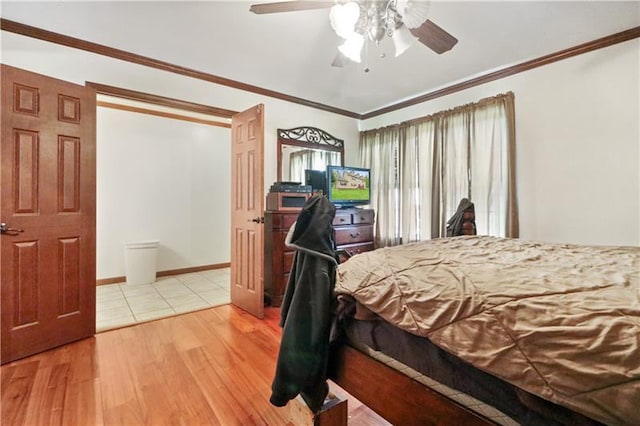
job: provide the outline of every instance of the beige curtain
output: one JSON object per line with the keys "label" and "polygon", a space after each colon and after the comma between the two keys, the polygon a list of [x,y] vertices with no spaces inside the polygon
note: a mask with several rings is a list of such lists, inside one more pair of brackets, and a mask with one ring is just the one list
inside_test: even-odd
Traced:
{"label": "beige curtain", "polygon": [[436,124],[434,120],[417,123],[407,123],[400,135],[400,146],[401,154],[400,159],[401,181],[400,185],[401,191],[401,235],[403,243],[423,240],[432,238],[432,225],[434,215],[439,215],[439,211],[433,209],[433,198],[437,199],[439,195],[434,189],[440,180],[439,176],[434,175],[435,171],[439,170],[439,160],[436,141]]}
{"label": "beige curtain", "polygon": [[465,107],[461,109],[441,116],[439,121],[440,125],[439,144],[441,148],[440,177],[439,200],[433,200],[440,203],[438,210],[440,214],[437,219],[437,232],[432,237],[441,237],[446,236],[446,221],[454,214],[461,198],[471,198],[470,191],[470,180],[469,167],[470,163],[469,152],[469,146],[471,137],[470,130],[470,116]]}
{"label": "beige curtain", "polygon": [[496,102],[500,104],[504,110],[506,130],[507,162],[508,167],[507,176],[505,180],[507,187],[508,185],[507,194],[505,220],[505,236],[515,238],[519,237],[519,216],[517,203],[516,178],[516,131],[514,94],[511,91],[504,96],[497,97]]}
{"label": "beige curtain", "polygon": [[476,212],[476,225],[479,234],[514,237],[518,235],[517,217],[515,193],[515,139],[513,135],[514,122],[513,117],[507,112],[510,103],[507,97],[502,97],[493,102],[477,109],[473,114],[473,122],[470,130],[472,135],[470,142],[470,198],[475,204]]}
{"label": "beige curtain", "polygon": [[304,184],[305,180],[305,170],[309,169],[314,170],[326,170],[326,165],[337,165],[341,164],[341,153],[339,152],[323,150],[308,150],[295,151],[291,153],[289,157],[289,180],[300,182]]}
{"label": "beige curtain", "polygon": [[518,219],[515,183],[515,122],[513,93],[509,92],[474,103],[394,126],[363,132],[360,139],[361,165],[372,169],[372,206],[377,212],[376,242],[382,246],[446,236],[446,222],[454,213],[461,198],[469,198],[475,205],[478,234],[518,237]]}
{"label": "beige curtain", "polygon": [[396,245],[401,243],[400,230],[400,219],[399,166],[398,159],[400,130],[397,125],[380,131],[366,132],[361,133],[359,146],[361,166],[371,169],[371,207],[376,211],[375,230],[375,243],[377,247]]}

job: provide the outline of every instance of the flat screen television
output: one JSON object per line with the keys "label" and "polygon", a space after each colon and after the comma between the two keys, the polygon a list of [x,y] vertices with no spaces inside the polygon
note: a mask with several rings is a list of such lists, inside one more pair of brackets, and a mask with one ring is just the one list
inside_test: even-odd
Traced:
{"label": "flat screen television", "polygon": [[326,177],[327,187],[327,198],[334,204],[339,207],[349,207],[370,204],[371,191],[370,184],[370,169],[331,165],[327,167]]}

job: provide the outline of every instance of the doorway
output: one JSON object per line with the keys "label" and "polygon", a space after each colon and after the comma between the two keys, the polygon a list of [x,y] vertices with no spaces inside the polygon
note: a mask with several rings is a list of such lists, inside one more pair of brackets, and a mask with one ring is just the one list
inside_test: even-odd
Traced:
{"label": "doorway", "polygon": [[[230,172],[229,168],[230,120],[168,107],[159,107],[148,102],[126,101],[112,96],[98,95],[97,132],[98,167],[97,175],[97,276],[99,285],[97,291],[97,327],[99,331],[210,307],[229,302],[229,202]],[[158,275],[157,282],[141,285],[124,285],[126,272],[124,242],[159,240],[157,270],[170,272]]]}

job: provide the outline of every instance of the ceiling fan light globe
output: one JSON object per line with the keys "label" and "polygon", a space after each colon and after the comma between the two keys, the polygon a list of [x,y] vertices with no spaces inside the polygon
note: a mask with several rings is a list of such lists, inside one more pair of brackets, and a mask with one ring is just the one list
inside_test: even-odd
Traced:
{"label": "ceiling fan light globe", "polygon": [[355,31],[355,26],[360,16],[360,8],[358,4],[354,2],[350,2],[342,4],[335,4],[330,11],[330,22],[333,29],[337,35],[344,39],[348,39]]}
{"label": "ceiling fan light globe", "polygon": [[398,0],[397,5],[397,11],[402,17],[403,23],[409,28],[418,28],[427,20],[431,2],[428,0]]}
{"label": "ceiling fan light globe", "polygon": [[364,37],[360,34],[354,32],[343,44],[338,47],[338,49],[344,56],[353,61],[359,63],[361,62],[361,54],[362,48],[364,44]]}
{"label": "ceiling fan light globe", "polygon": [[395,57],[399,56],[407,50],[411,45],[415,39],[409,30],[406,25],[402,25],[396,29],[392,35],[392,39],[394,44],[395,52]]}

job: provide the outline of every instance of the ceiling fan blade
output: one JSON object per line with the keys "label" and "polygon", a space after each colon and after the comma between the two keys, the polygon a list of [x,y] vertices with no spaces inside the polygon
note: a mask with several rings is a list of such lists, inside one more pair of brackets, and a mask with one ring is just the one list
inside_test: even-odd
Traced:
{"label": "ceiling fan blade", "polygon": [[453,48],[459,40],[431,21],[427,20],[420,26],[409,31],[420,40],[419,41],[437,53],[441,54]]}
{"label": "ceiling fan blade", "polygon": [[290,1],[255,4],[250,6],[250,11],[257,14],[264,14],[297,11],[320,9],[332,7],[335,3],[333,0],[317,1],[312,1],[300,0],[298,1]]}
{"label": "ceiling fan blade", "polygon": [[358,63],[354,61],[349,58],[342,53],[343,52],[338,51],[331,64],[332,67],[341,68],[352,65],[352,64],[356,64]]}
{"label": "ceiling fan blade", "polygon": [[340,52],[338,52],[334,58],[331,64],[332,67],[342,68],[344,65],[347,58]]}

